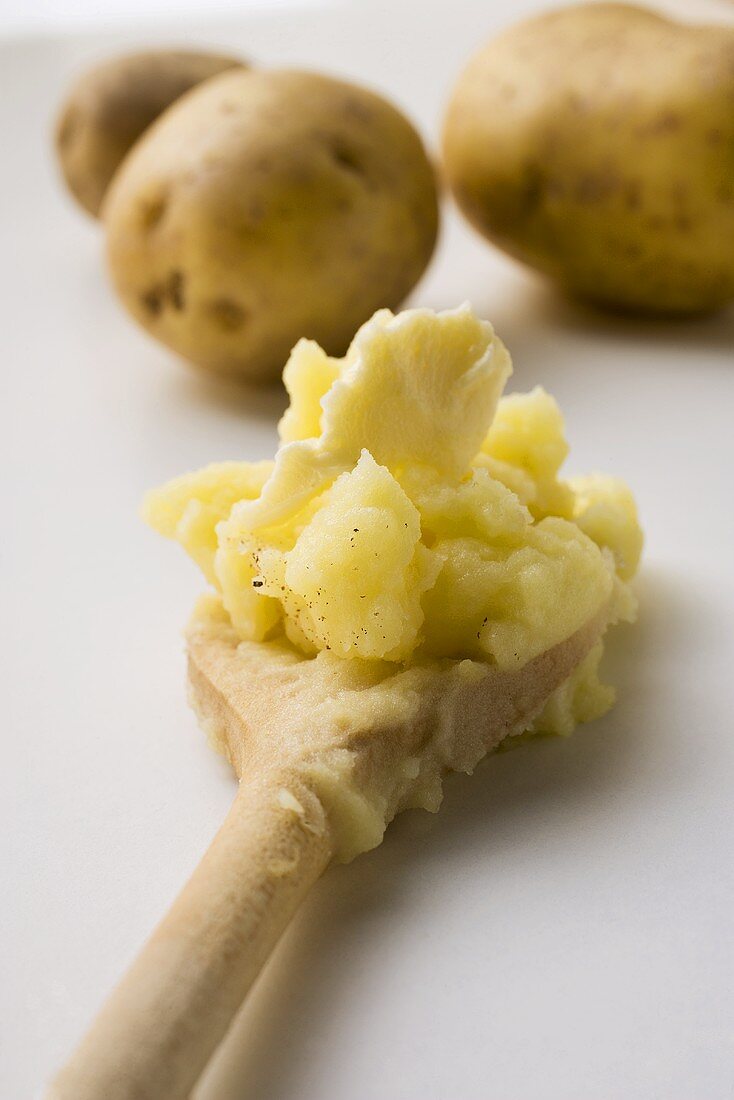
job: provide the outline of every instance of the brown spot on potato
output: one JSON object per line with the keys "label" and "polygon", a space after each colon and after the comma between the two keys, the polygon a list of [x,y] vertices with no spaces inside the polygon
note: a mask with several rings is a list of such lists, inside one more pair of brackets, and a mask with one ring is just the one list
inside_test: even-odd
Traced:
{"label": "brown spot on potato", "polygon": [[159,316],[167,305],[178,312],[182,312],[185,308],[185,299],[184,295],[185,281],[183,273],[179,270],[172,270],[164,281],[153,284],[139,296],[140,303],[152,319]]}
{"label": "brown spot on potato", "polygon": [[211,321],[223,332],[231,333],[240,330],[247,320],[247,310],[231,298],[223,297],[210,301],[206,306],[206,312]]}
{"label": "brown spot on potato", "polygon": [[639,181],[631,180],[625,184],[624,191],[624,201],[629,210],[638,210],[641,205],[641,187]]}
{"label": "brown spot on potato", "polygon": [[333,143],[330,151],[332,158],[337,166],[357,176],[363,176],[365,172],[365,168],[357,152],[343,141],[338,140]]}
{"label": "brown spot on potato", "polygon": [[161,286],[156,284],[140,295],[140,303],[148,314],[152,317],[156,317],[160,315],[163,307],[163,295]]}
{"label": "brown spot on potato", "polygon": [[166,290],[168,299],[175,310],[180,312],[185,308],[184,289],[184,278],[183,273],[179,270],[175,270],[170,273],[168,278]]}
{"label": "brown spot on potato", "polygon": [[168,204],[168,199],[167,195],[161,194],[143,202],[141,209],[141,227],[144,232],[150,232],[160,224],[167,210]]}
{"label": "brown spot on potato", "polygon": [[579,175],[574,190],[574,198],[581,203],[594,203],[603,201],[618,190],[620,186],[619,178],[613,172],[591,173]]}
{"label": "brown spot on potato", "polygon": [[669,134],[677,131],[681,128],[682,122],[681,115],[671,110],[663,112],[649,123],[642,125],[639,129],[639,133],[643,136],[652,136]]}
{"label": "brown spot on potato", "polygon": [[577,113],[584,113],[588,111],[588,98],[575,90],[571,90],[568,94],[567,98],[570,109]]}
{"label": "brown spot on potato", "polygon": [[370,123],[374,117],[374,110],[363,99],[359,99],[350,95],[344,97],[343,106],[344,113],[348,116],[363,123]]}
{"label": "brown spot on potato", "polygon": [[526,213],[531,213],[541,204],[545,188],[545,174],[541,166],[534,162],[528,162],[524,168],[522,184],[522,204]]}

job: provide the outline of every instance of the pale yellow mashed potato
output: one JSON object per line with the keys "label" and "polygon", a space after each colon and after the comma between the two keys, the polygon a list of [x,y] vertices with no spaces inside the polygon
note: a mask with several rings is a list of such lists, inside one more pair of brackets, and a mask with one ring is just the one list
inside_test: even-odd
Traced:
{"label": "pale yellow mashed potato", "polygon": [[[627,583],[637,567],[643,541],[632,496],[624,482],[601,474],[564,481],[559,472],[568,452],[560,409],[543,389],[501,397],[511,369],[509,354],[490,326],[466,306],[442,313],[382,310],[360,329],[344,359],[330,358],[311,340],[297,343],[283,372],[291,403],[279,426],[281,442],[274,462],[216,464],[179,478],[147,495],[144,516],[157,531],[180,542],[219,592],[230,621],[242,639],[265,640],[284,634],[306,657],[326,649],[343,659],[408,664],[435,657],[486,660],[506,669],[519,666],[573,634],[606,605],[611,620],[634,617],[635,604]],[[596,676],[603,646],[600,642],[534,721],[533,731],[563,733],[608,709],[614,694]]]}

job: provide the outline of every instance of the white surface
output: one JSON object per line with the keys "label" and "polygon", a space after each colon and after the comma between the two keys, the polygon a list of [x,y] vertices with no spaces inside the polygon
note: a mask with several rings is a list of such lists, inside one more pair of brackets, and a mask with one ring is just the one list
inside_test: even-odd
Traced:
{"label": "white surface", "polygon": [[[208,20],[229,15],[247,19],[268,12],[281,11],[281,19],[294,9],[317,9],[322,16],[325,3],[321,0],[72,0],[26,0],[22,4],[16,0],[0,0],[0,36],[46,33],[56,30],[109,30],[134,24],[140,27],[162,22],[179,27],[182,17],[195,18],[205,11]],[[484,28],[500,21],[509,22],[523,11],[549,5],[531,0],[461,0],[460,8],[464,10],[473,3],[476,13],[482,15]],[[694,19],[727,18],[727,7],[733,0],[658,0],[658,6],[689,13]],[[372,0],[328,0],[329,9],[373,11],[381,7]],[[397,9],[408,6],[412,0],[392,0],[391,6],[382,8],[390,25],[394,21]],[[457,10],[451,0],[446,0],[444,6],[449,11]],[[317,26],[324,27],[321,18]]]}
{"label": "white surface", "polygon": [[[472,236],[451,214],[436,262],[413,300],[442,308],[467,298],[497,325],[515,356],[517,389],[541,382],[557,395],[567,415],[574,470],[602,467],[628,477],[637,492],[648,538],[641,580],[642,622],[618,633],[608,666],[622,698],[614,713],[576,737],[499,757],[473,777],[452,780],[441,815],[406,814],[379,850],[327,875],[286,940],[200,1092],[200,1100],[726,1100],[732,1096],[731,805],[734,581],[731,471],[734,460],[734,313],[690,324],[643,325],[596,317],[565,304]],[[56,182],[48,151],[48,121],[71,72],[120,42],[78,38],[4,47],[0,56],[1,219],[2,415],[3,752],[0,839],[3,933],[0,949],[0,1097],[22,1100],[39,1092],[198,859],[232,798],[233,783],[222,762],[209,753],[185,704],[180,628],[202,583],[184,556],[142,527],[135,510],[146,486],[215,458],[263,456],[272,450],[281,393],[247,394],[193,374],[134,328],[116,306],[102,277],[99,231],[72,208]],[[366,80],[394,94],[434,138],[445,91],[464,57],[501,19],[501,9],[451,3],[411,24],[407,8],[262,18],[175,38],[240,48],[264,60],[311,64]]]}
{"label": "white surface", "polygon": [[[276,9],[311,8],[322,7],[321,0],[72,0],[28,0],[22,4],[15,0],[0,0],[0,36],[66,30],[87,30],[91,27],[101,31],[132,24],[143,25],[162,20],[179,25],[182,17],[195,17],[205,10],[208,19],[233,13],[271,12]],[[333,4],[348,5],[363,0],[333,0]]]}

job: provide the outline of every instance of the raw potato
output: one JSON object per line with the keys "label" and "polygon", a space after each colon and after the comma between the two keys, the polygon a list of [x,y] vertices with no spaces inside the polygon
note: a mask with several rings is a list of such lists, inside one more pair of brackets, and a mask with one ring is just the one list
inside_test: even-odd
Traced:
{"label": "raw potato", "polygon": [[448,179],[460,206],[473,225],[502,249],[549,275],[576,294],[613,307],[652,313],[690,313],[718,308],[734,298],[734,28],[683,25],[631,5],[603,4],[571,7],[524,22],[494,39],[471,61],[456,85],[445,123],[444,150]]}
{"label": "raw potato", "polygon": [[125,155],[151,123],[182,94],[203,81],[232,68],[244,66],[241,60],[219,54],[167,50],[136,53],[114,58],[85,73],[72,87],[58,117],[55,135],[56,149],[62,172],[70,192],[90,214],[97,217],[110,181]]}
{"label": "raw potato", "polygon": [[188,359],[207,369],[253,381],[278,379],[291,349],[301,336],[315,339],[331,354],[342,354],[356,329],[380,306],[397,306],[415,284],[433,252],[438,222],[435,176],[419,137],[405,117],[386,101],[367,90],[317,74],[290,71],[244,71],[218,76],[172,107],[139,142],[116,177],[105,204],[109,266],[116,289],[127,308],[149,332]]}

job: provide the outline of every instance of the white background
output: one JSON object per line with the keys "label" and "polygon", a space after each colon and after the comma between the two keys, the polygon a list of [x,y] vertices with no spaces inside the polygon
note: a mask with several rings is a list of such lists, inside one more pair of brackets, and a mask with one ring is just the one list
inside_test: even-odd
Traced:
{"label": "white background", "polygon": [[[639,626],[620,629],[607,665],[621,698],[614,713],[575,737],[498,757],[472,777],[451,780],[440,815],[408,814],[393,826],[382,849],[327,874],[281,948],[199,1093],[204,1100],[731,1100],[734,981],[731,946],[732,713],[734,312],[690,323],[646,324],[599,316],[568,304],[485,245],[448,212],[441,248],[413,301],[444,308],[467,298],[494,323],[514,354],[518,390],[541,382],[560,398],[573,447],[570,469],[605,468],[628,478],[637,493],[647,534]],[[202,583],[182,554],[143,528],[135,511],[146,487],[215,458],[262,457],[273,450],[281,392],[249,393],[195,374],[133,327],[116,305],[103,277],[100,230],[72,207],[59,186],[49,152],[49,124],[67,81],[80,66],[124,45],[162,41],[238,48],[262,62],[311,65],[366,81],[396,97],[435,145],[442,103],[463,60],[492,30],[538,3],[339,4],[329,12],[275,10],[187,27],[160,2],[120,37],[39,35],[0,46],[0,308],[2,315],[0,422],[3,754],[0,776],[0,1098],[35,1097],[197,861],[233,797],[233,779],[206,747],[185,704],[180,628]],[[3,13],[4,24],[40,29],[81,15],[38,5]],[[87,5],[89,22],[124,22],[124,11]],[[701,14],[732,9],[714,2],[694,6]]]}

